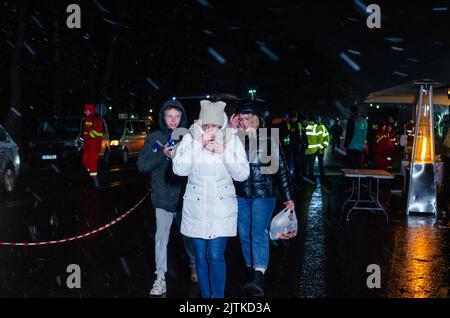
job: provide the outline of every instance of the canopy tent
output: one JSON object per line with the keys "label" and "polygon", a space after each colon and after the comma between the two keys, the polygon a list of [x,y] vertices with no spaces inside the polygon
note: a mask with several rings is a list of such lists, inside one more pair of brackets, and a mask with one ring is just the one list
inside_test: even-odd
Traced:
{"label": "canopy tent", "polygon": [[[412,82],[406,84],[400,85],[376,92],[371,93],[364,101],[366,103],[382,103],[405,104],[417,104],[418,98],[418,82]],[[433,105],[443,105],[450,106],[450,100],[448,96],[448,90],[450,86],[449,84],[438,84],[433,87]],[[432,81],[427,80],[428,83]]]}

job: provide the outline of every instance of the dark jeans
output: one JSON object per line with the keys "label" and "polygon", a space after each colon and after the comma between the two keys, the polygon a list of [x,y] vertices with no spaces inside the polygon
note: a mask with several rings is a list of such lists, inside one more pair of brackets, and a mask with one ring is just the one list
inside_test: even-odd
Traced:
{"label": "dark jeans", "polygon": [[321,177],[323,174],[324,176],[324,154],[318,154],[318,163]]}
{"label": "dark jeans", "polygon": [[305,175],[305,169],[304,156],[300,150],[298,146],[293,146],[289,147],[286,147],[286,159],[289,171],[290,171],[292,165],[294,171],[293,175],[297,177],[304,175]]}
{"label": "dark jeans", "polygon": [[201,294],[203,298],[224,298],[224,294],[226,278],[226,274],[225,251],[228,239],[227,237],[219,237],[219,238],[208,240],[196,238],[191,238],[192,245],[194,250],[196,266],[196,270],[199,282]]}
{"label": "dark jeans", "polygon": [[275,207],[276,201],[276,197],[266,198],[261,198],[249,199],[238,197],[238,231],[245,263],[248,268],[262,268],[267,269],[269,260],[269,235],[268,233],[271,221],[271,218]]}
{"label": "dark jeans", "polygon": [[316,156],[318,154],[307,154],[305,155],[306,161],[306,172],[309,178],[314,178],[314,167]]}
{"label": "dark jeans", "polygon": [[358,150],[353,149],[349,149],[347,150],[346,163],[346,167],[352,169],[361,169],[362,167],[362,160],[363,152]]}
{"label": "dark jeans", "polygon": [[335,152],[337,147],[338,148],[340,145],[340,136],[335,136],[337,137],[332,137],[332,150],[334,154]]}

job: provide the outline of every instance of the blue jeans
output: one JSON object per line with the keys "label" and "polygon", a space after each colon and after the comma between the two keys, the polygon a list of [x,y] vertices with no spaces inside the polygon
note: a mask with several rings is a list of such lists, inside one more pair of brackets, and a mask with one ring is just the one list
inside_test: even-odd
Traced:
{"label": "blue jeans", "polygon": [[208,240],[196,238],[191,238],[190,240],[192,244],[195,256],[196,270],[202,297],[205,298],[224,298],[224,294],[226,278],[226,274],[225,251],[228,239],[227,237],[219,237],[219,238]]}
{"label": "blue jeans", "polygon": [[263,198],[249,199],[238,197],[238,230],[244,259],[247,267],[262,268],[267,269],[269,260],[269,229],[273,212],[275,207],[276,201],[275,197],[267,198]]}

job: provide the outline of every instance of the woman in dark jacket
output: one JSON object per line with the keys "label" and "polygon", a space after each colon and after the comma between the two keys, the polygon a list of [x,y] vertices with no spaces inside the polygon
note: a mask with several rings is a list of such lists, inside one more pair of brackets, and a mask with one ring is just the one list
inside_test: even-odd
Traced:
{"label": "woman in dark jacket", "polygon": [[284,198],[284,203],[287,210],[294,210],[295,206],[292,196],[288,171],[280,145],[278,140],[270,135],[269,128],[265,134],[260,128],[265,128],[264,120],[257,108],[252,105],[243,105],[231,119],[230,125],[234,128],[241,128],[245,134],[245,148],[250,165],[250,175],[247,181],[235,183],[238,200],[238,230],[243,254],[249,274],[249,280],[243,287],[254,296],[264,296],[264,274],[267,269],[269,260],[269,229],[276,202],[276,184]]}

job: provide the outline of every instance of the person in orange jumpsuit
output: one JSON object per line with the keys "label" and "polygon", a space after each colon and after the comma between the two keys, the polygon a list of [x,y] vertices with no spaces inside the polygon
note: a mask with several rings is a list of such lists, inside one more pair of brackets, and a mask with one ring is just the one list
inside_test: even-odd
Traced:
{"label": "person in orange jumpsuit", "polygon": [[98,176],[97,164],[100,151],[101,151],[102,143],[103,130],[101,117],[95,112],[95,106],[92,104],[86,104],[84,107],[84,111],[85,117],[83,121],[82,132],[83,145],[82,152],[82,164],[86,169],[89,173],[96,187],[100,187]]}
{"label": "person in orange jumpsuit", "polygon": [[386,155],[388,146],[389,138],[389,134],[387,131],[385,123],[381,123],[378,129],[375,134],[375,143],[374,160],[374,164],[376,169],[386,170],[388,163],[387,157]]}

